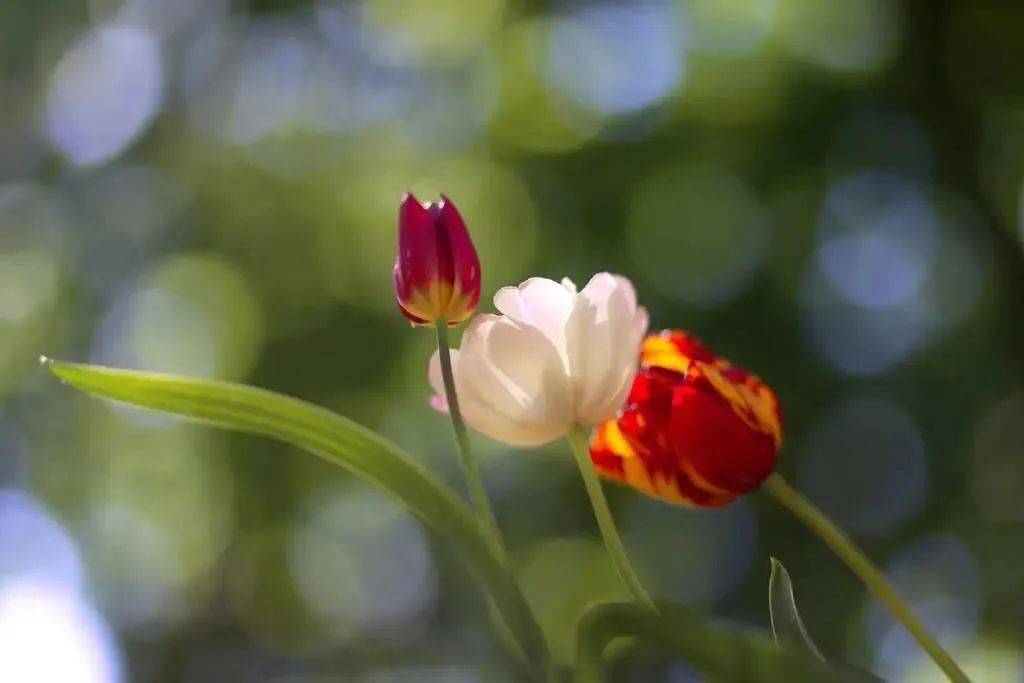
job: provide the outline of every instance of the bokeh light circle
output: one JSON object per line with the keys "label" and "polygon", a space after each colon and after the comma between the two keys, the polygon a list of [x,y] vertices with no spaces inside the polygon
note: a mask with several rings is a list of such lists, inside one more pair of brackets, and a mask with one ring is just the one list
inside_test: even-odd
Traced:
{"label": "bokeh light circle", "polygon": [[[170,529],[146,518],[146,513],[126,506],[106,505],[95,510],[84,523],[81,534],[93,576],[94,591],[103,610],[118,626],[149,637],[158,637],[190,616],[192,603],[188,594],[179,533],[172,536]],[[196,524],[205,523],[200,509],[190,522]]]}
{"label": "bokeh light circle", "polygon": [[323,623],[333,638],[340,640],[366,634],[386,634],[390,640],[421,629],[423,618],[437,597],[437,580],[424,533],[415,521],[388,500],[361,486],[344,486],[316,492],[307,502],[305,513],[292,531],[288,543],[288,563],[297,590],[309,610]]}
{"label": "bokeh light circle", "polygon": [[39,501],[27,493],[19,490],[2,490],[0,494],[0,681],[59,681],[71,683],[120,683],[121,665],[118,645],[109,627],[85,596],[85,575],[77,545],[70,535]]}
{"label": "bokeh light circle", "polygon": [[971,476],[971,489],[975,505],[991,524],[1024,523],[1024,507],[1020,503],[1020,492],[1024,490],[1024,460],[1021,456],[1021,446],[1024,442],[1024,392],[1018,391],[1002,399],[985,413],[976,428],[972,452]]}
{"label": "bokeh light circle", "polygon": [[61,524],[52,517],[39,501],[26,493],[18,490],[9,489],[0,491],[0,583],[14,579],[26,579],[63,586],[72,591],[78,591],[83,588],[84,572],[75,542]]}
{"label": "bokeh light circle", "polygon": [[76,226],[66,205],[59,194],[33,184],[23,183],[0,184],[0,321],[4,342],[0,347],[0,395],[14,387],[17,380],[33,370],[26,363],[26,358],[38,355],[41,344],[50,339],[52,321],[60,306],[62,285],[65,281],[69,238]]}
{"label": "bokeh light circle", "polygon": [[840,371],[853,374],[873,374],[887,371],[903,361],[926,340],[934,319],[925,295],[934,278],[936,255],[944,251],[935,208],[928,192],[917,182],[886,172],[863,172],[841,177],[830,185],[821,211],[818,243],[813,263],[806,273],[800,296],[807,331],[818,352]]}
{"label": "bokeh light circle", "polygon": [[664,295],[694,306],[708,307],[723,303],[738,295],[761,269],[769,236],[768,218],[764,207],[750,185],[736,174],[724,168],[711,166],[670,166],[638,181],[631,205],[628,223],[628,245],[638,276]]}
{"label": "bokeh light circle", "polygon": [[101,617],[82,599],[59,584],[18,581],[0,584],[0,681],[59,681],[63,683],[118,683],[122,680],[119,655],[113,635]]}
{"label": "bokeh light circle", "polygon": [[651,592],[685,603],[711,603],[723,598],[743,580],[749,570],[757,548],[757,528],[748,504],[742,500],[722,509],[708,510],[686,509],[651,500],[637,499],[632,504],[622,523],[622,532],[643,575],[649,578]]}
{"label": "bokeh light circle", "polygon": [[[920,540],[899,550],[885,567],[886,574],[900,596],[914,611],[931,633],[948,648],[967,643],[975,633],[981,605],[981,578],[973,555],[963,544],[948,535]],[[921,647],[881,602],[871,598],[864,625],[867,638],[874,648],[876,668],[885,680],[902,681],[919,655]]]}
{"label": "bokeh light circle", "polygon": [[799,487],[843,528],[854,534],[879,534],[889,532],[918,511],[923,503],[928,478],[924,443],[919,429],[905,411],[889,400],[872,397],[861,397],[843,402],[817,426],[807,439],[799,461]]}
{"label": "bokeh light circle", "polygon": [[169,257],[146,272],[135,285],[122,291],[107,314],[98,334],[94,355],[100,362],[112,365],[228,379],[244,378],[254,360],[263,341],[263,321],[261,309],[245,275],[241,270],[219,257],[202,254],[188,254]]}
{"label": "bokeh light circle", "polygon": [[694,49],[715,53],[740,54],[756,48],[770,31],[775,17],[777,0],[692,0],[687,3],[686,18]]}
{"label": "bokeh light circle", "polygon": [[47,128],[51,141],[70,162],[84,167],[100,164],[118,155],[146,129],[158,111],[162,102],[164,73],[160,45],[155,36],[143,29],[106,24],[81,36],[63,57],[53,73],[47,104]]}
{"label": "bokeh light circle", "polygon": [[822,217],[820,244],[816,253],[818,266],[833,287],[852,303],[863,307],[880,308],[904,303],[917,295],[928,273],[936,247],[936,219],[933,207],[920,187],[896,175],[867,173],[848,177],[835,183],[828,192]]}
{"label": "bokeh light circle", "polygon": [[606,114],[623,114],[653,105],[671,95],[679,86],[683,77],[683,25],[676,6],[662,0],[645,0],[633,3],[585,5],[556,18],[549,38],[548,77],[550,86],[567,93],[579,103]]}
{"label": "bokeh light circle", "polygon": [[884,0],[847,0],[841,3],[823,3],[816,0],[778,0],[775,33],[781,41],[796,57],[812,61],[826,68],[842,72],[857,72],[879,68],[892,58],[897,48],[899,39],[897,6]]}

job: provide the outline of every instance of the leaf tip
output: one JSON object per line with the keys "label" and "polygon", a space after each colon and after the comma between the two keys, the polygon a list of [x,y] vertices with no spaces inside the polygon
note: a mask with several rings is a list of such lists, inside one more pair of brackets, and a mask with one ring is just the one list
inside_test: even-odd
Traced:
{"label": "leaf tip", "polygon": [[63,383],[67,383],[67,380],[64,376],[63,371],[68,365],[45,355],[39,355],[38,360],[39,366],[57,378]]}

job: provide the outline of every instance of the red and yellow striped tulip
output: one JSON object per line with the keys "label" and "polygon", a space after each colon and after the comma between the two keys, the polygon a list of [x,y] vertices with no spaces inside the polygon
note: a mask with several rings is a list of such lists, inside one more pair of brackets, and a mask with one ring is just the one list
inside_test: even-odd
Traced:
{"label": "red and yellow striped tulip", "polygon": [[779,403],[771,389],[757,377],[714,355],[700,342],[684,332],[670,330],[646,338],[642,346],[641,364],[626,404],[617,417],[598,426],[591,444],[591,459],[601,476],[630,486],[646,494],[673,503],[705,507],[719,507],[756,488],[772,473],[783,437]]}
{"label": "red and yellow striped tulip", "polygon": [[404,316],[417,325],[432,325],[441,318],[453,327],[470,317],[477,305],[481,291],[481,276],[479,259],[464,222],[453,203],[443,194],[440,202],[422,204],[410,193],[406,193],[400,208],[398,232],[398,252],[394,269],[394,288],[397,301]]}

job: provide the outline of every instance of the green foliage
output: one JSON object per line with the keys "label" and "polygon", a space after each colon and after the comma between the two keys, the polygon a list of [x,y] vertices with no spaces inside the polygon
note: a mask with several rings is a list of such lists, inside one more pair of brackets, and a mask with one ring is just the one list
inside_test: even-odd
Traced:
{"label": "green foliage", "polygon": [[769,583],[769,604],[772,628],[776,642],[781,646],[787,644],[794,647],[802,647],[824,662],[824,658],[810,636],[800,617],[796,606],[792,583],[787,570],[777,559],[771,557],[771,569]]}
{"label": "green foliage", "polygon": [[[783,564],[773,557],[771,561],[771,569],[769,583],[769,604],[773,634],[777,645],[811,653],[814,657],[823,662],[827,661],[821,653],[802,621],[795,603],[795,597],[791,579]],[[882,680],[868,673],[847,665],[833,662],[832,666],[842,669],[849,679],[867,682]]]}
{"label": "green foliage", "polygon": [[375,433],[335,413],[300,400],[258,388],[231,383],[144,372],[127,371],[96,366],[46,361],[48,369],[63,381],[92,394],[201,421],[224,428],[273,437],[300,447],[342,467],[382,491],[452,543],[480,583],[500,618],[499,629],[512,640],[537,674],[547,668],[548,653],[541,631],[499,549],[489,541],[470,510],[451,489],[399,447]]}
{"label": "green foliage", "polygon": [[630,603],[605,603],[591,608],[582,618],[579,625],[575,683],[599,683],[605,680],[602,674],[603,653],[612,641],[624,637],[638,637],[659,646],[691,667],[711,683],[793,683],[799,681],[813,681],[817,683],[865,683],[870,679],[857,672],[837,670],[797,649],[786,646],[779,648],[766,636],[744,632],[718,624],[691,608],[678,604],[658,602],[659,615]]}

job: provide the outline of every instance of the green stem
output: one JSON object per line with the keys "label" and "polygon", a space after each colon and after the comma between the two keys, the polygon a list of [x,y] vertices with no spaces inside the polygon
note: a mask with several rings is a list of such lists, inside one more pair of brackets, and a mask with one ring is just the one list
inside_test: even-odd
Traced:
{"label": "green stem", "polygon": [[502,536],[481,478],[477,462],[472,450],[465,424],[462,418],[453,376],[449,343],[447,321],[441,319],[435,322],[436,336],[445,393],[450,417],[458,446],[459,461],[471,499],[486,530],[497,547],[503,551],[504,547]]}
{"label": "green stem", "polygon": [[618,574],[628,593],[637,604],[654,611],[658,611],[648,593],[641,582],[628,558],[626,549],[618,533],[617,528],[608,506],[600,481],[589,456],[589,430],[576,425],[569,433],[568,439],[583,479],[604,543]]}
{"label": "green stem", "polygon": [[852,540],[847,536],[815,506],[777,474],[773,474],[764,482],[764,488],[811,530],[820,537],[861,580],[877,598],[883,602],[891,612],[904,626],[951,681],[958,683],[970,683],[969,679],[908,606],[902,601],[884,575]]}

